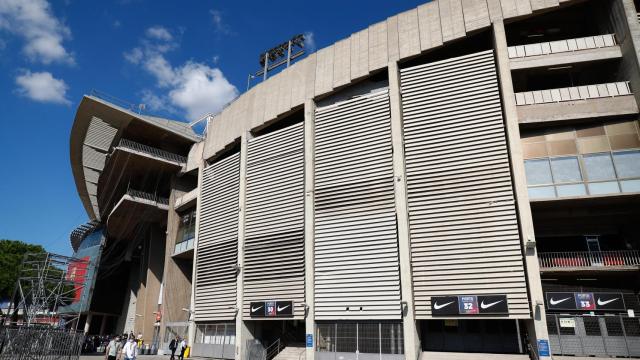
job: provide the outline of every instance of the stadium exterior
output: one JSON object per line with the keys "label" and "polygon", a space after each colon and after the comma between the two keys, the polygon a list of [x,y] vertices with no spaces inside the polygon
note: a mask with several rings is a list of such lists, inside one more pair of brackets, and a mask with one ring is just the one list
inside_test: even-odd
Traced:
{"label": "stadium exterior", "polygon": [[88,333],[133,331],[162,351],[174,335],[187,336],[194,356],[235,359],[413,359],[466,358],[466,353],[505,354],[505,358],[547,358],[553,355],[640,357],[640,224],[640,137],[638,100],[640,85],[640,23],[632,0],[435,0],[384,20],[310,55],[244,93],[208,122],[206,134],[198,136],[184,123],[144,115],[99,96],[85,96],[79,106],[71,136],[71,161],[77,187],[90,219],[70,236],[75,251],[81,250],[85,241],[101,237],[98,274],[82,320]]}

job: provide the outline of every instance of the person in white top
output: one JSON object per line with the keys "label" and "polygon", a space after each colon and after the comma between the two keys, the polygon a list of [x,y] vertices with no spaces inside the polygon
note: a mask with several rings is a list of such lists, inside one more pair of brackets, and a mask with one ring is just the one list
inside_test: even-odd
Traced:
{"label": "person in white top", "polygon": [[178,348],[180,351],[179,359],[182,360],[184,359],[184,355],[187,348],[187,343],[186,339],[183,338]]}
{"label": "person in white top", "polygon": [[124,346],[122,350],[122,354],[124,355],[124,359],[127,360],[135,360],[137,356],[138,347],[136,342],[134,338],[130,337],[126,344]]}

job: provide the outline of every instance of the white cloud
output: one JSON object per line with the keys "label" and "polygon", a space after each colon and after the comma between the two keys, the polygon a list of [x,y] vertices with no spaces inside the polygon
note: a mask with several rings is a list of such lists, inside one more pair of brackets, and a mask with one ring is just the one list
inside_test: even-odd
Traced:
{"label": "white cloud", "polygon": [[[182,113],[190,120],[196,119],[206,114],[219,112],[223,106],[238,96],[238,91],[225,77],[221,70],[196,61],[188,61],[181,65],[177,66],[172,65],[165,54],[179,46],[167,29],[159,27],[148,28],[144,37],[141,41],[141,45],[123,54],[127,61],[140,67],[153,76],[156,81],[156,91],[162,94],[158,95],[149,89],[142,91],[142,98],[148,108],[152,110],[161,110],[173,113]],[[169,36],[165,36],[157,29],[164,29]]]}
{"label": "white cloud", "polygon": [[168,96],[171,103],[185,110],[189,119],[194,120],[210,112],[214,113],[219,111],[228,103],[238,96],[238,91],[225,77],[221,70],[217,68],[212,68],[204,64],[188,62],[176,71],[176,76],[174,85]]}
{"label": "white cloud", "polygon": [[314,33],[309,31],[304,33],[304,42],[305,48],[307,51],[307,53],[311,53],[315,51],[316,49],[316,45],[314,37]]}
{"label": "white cloud", "polygon": [[221,11],[214,9],[213,9],[209,11],[209,12],[211,16],[212,22],[217,33],[218,32],[224,34],[230,34],[232,33],[230,27],[224,22]]}
{"label": "white cloud", "polygon": [[150,38],[158,40],[167,41],[172,41],[173,37],[169,31],[165,28],[160,26],[153,26],[155,27],[148,28],[146,31],[146,35]]}
{"label": "white cloud", "polygon": [[71,103],[66,96],[66,92],[68,88],[67,84],[61,79],[54,78],[50,72],[35,72],[33,73],[27,70],[23,70],[21,75],[17,76],[15,81],[18,86],[17,92],[21,95],[31,99],[35,101],[49,103],[55,103],[59,104],[70,105]]}
{"label": "white cloud", "polygon": [[32,61],[47,64],[54,62],[61,63],[74,64],[73,55],[67,51],[63,45],[63,41],[71,36],[70,29],[54,16],[50,4],[45,0],[0,0],[0,29],[24,38],[25,42],[23,52]]}

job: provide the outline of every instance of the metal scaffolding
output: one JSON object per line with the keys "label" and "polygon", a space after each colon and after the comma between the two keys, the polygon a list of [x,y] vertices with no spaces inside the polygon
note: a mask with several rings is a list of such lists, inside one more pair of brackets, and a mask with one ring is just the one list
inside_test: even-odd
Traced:
{"label": "metal scaffolding", "polygon": [[0,331],[0,359],[35,359],[33,360],[78,359],[84,338],[83,333],[77,330],[83,300],[83,290],[90,274],[90,262],[85,259],[80,259],[49,253],[29,253],[24,256],[9,311]]}

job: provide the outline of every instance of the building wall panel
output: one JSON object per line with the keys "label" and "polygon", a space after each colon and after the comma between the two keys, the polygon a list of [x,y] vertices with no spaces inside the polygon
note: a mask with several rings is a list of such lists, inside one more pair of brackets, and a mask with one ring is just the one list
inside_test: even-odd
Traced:
{"label": "building wall panel", "polygon": [[418,13],[417,8],[398,14],[398,25],[399,47],[399,54],[400,58],[404,58],[420,54],[420,30],[418,20]]}
{"label": "building wall panel", "polygon": [[294,317],[304,318],[304,307],[300,306],[304,301],[304,143],[303,123],[299,123],[253,139],[249,140],[247,164],[247,193],[245,219],[244,263],[243,267],[244,295],[243,311],[246,317],[250,317],[250,302],[255,301],[280,300],[290,300],[294,302]]}
{"label": "building wall panel", "polygon": [[368,52],[369,68],[369,72],[377,70],[386,67],[388,62],[388,49],[387,26],[387,22],[383,21],[373,25],[369,26],[368,38],[369,42]]}
{"label": "building wall panel", "polygon": [[515,206],[496,70],[492,50],[478,53],[401,70],[402,93],[411,249],[414,293],[417,318],[429,318],[431,314],[431,297],[441,295],[459,295],[505,293],[508,297],[510,317],[528,317],[529,313],[521,243]]}
{"label": "building wall panel", "polygon": [[351,38],[347,38],[340,41],[335,44],[333,66],[334,64],[333,75],[333,87],[335,88],[350,83],[351,79],[350,72],[351,60],[350,62],[351,48]]}
{"label": "building wall panel", "polygon": [[462,3],[464,18],[466,32],[470,32],[486,27],[490,26],[489,11],[486,0],[462,0]]}
{"label": "building wall panel", "polygon": [[315,316],[317,320],[342,319],[400,319],[400,291],[399,270],[390,131],[390,115],[388,91],[386,90],[316,109],[315,193]]}
{"label": "building wall panel", "polygon": [[225,320],[233,320],[236,313],[234,309],[236,304],[236,271],[234,267],[238,262],[238,236],[239,176],[239,154],[237,153],[204,168],[202,179],[200,217],[198,233],[198,241],[195,265],[195,317],[196,321]]}
{"label": "building wall panel", "polygon": [[369,35],[368,28],[351,35],[351,79],[353,80],[365,76],[369,73],[368,61]]}

